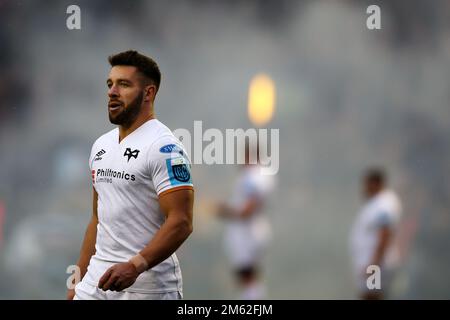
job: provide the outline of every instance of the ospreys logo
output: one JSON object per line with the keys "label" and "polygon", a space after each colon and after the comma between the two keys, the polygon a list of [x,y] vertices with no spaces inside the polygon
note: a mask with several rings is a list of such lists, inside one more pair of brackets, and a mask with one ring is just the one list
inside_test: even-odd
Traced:
{"label": "ospreys logo", "polygon": [[129,161],[132,157],[136,159],[137,159],[138,153],[139,155],[140,150],[137,149],[132,151],[131,148],[127,148],[124,154],[124,156],[128,157],[127,163],[128,161],[129,163]]}

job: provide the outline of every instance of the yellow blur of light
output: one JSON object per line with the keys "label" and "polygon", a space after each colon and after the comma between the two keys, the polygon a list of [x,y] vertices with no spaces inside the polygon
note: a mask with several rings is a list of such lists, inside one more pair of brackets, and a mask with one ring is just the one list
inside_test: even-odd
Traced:
{"label": "yellow blur of light", "polygon": [[275,103],[275,86],[274,82],[268,75],[264,74],[258,74],[252,78],[249,88],[248,107],[248,112],[249,118],[252,123],[257,126],[262,126],[268,123],[272,118],[274,113]]}

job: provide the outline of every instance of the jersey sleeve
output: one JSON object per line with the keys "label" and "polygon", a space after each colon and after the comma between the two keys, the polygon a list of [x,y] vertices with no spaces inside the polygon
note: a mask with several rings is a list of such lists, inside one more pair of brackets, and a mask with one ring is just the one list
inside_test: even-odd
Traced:
{"label": "jersey sleeve", "polygon": [[379,204],[374,218],[376,226],[380,228],[383,227],[387,227],[392,228],[396,226],[399,221],[399,209],[397,205],[391,197],[386,199],[382,199]]}
{"label": "jersey sleeve", "polygon": [[262,175],[259,170],[253,172],[252,177],[246,181],[245,188],[247,197],[262,199],[266,198],[273,191],[274,185],[274,181],[272,176],[268,175]]}
{"label": "jersey sleeve", "polygon": [[148,154],[149,169],[156,192],[158,196],[165,193],[181,189],[193,189],[193,184],[191,174],[191,162],[183,146],[175,137],[168,136],[160,138],[152,147]]}
{"label": "jersey sleeve", "polygon": [[394,220],[391,214],[390,214],[386,211],[380,211],[377,216],[376,219],[375,223],[377,227],[381,228],[384,227],[391,227],[393,226],[395,221]]}
{"label": "jersey sleeve", "polygon": [[89,158],[89,169],[92,170],[92,166],[94,157],[94,152],[96,143],[94,143],[91,148],[91,150]]}
{"label": "jersey sleeve", "polygon": [[89,170],[91,174],[92,181],[92,185],[95,189],[95,169],[94,171],[93,166],[94,156],[95,158],[96,147],[97,141],[92,145],[90,154],[89,159]]}

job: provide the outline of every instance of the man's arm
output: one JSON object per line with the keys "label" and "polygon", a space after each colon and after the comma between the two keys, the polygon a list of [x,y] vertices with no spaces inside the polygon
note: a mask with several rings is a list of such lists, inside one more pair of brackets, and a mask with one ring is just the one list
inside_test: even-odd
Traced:
{"label": "man's arm", "polygon": [[233,219],[246,219],[250,217],[255,211],[259,210],[262,206],[262,200],[255,196],[247,200],[244,206],[240,210],[236,210],[225,204],[219,205],[218,211],[218,215],[224,218]]}
{"label": "man's arm", "polygon": [[155,266],[163,261],[173,254],[192,232],[193,228],[193,200],[194,202],[193,190],[187,189],[181,189],[173,192],[163,193],[159,198],[159,204],[166,217],[165,222],[145,248],[138,253],[137,257],[142,261],[141,265],[134,263],[133,259],[128,262],[117,264],[108,269],[99,281],[99,288],[106,290],[120,291],[132,285],[136,280],[139,274]]}
{"label": "man's arm", "polygon": [[[88,266],[91,258],[95,253],[95,249],[97,230],[98,219],[97,208],[98,194],[93,187],[93,213],[90,221],[87,227],[84,238],[82,246],[80,252],[80,256],[77,265],[80,269],[81,280],[87,271]],[[69,289],[67,293],[67,299],[72,300],[75,294],[74,289]]]}
{"label": "man's arm", "polygon": [[389,226],[383,226],[379,229],[378,234],[378,239],[376,247],[372,259],[372,263],[370,264],[374,265],[381,266],[388,247],[390,241],[392,237],[392,232]]}
{"label": "man's arm", "polygon": [[[380,268],[386,253],[388,247],[392,237],[392,230],[387,226],[381,226],[378,232],[378,238],[376,247],[371,261],[371,265],[378,265]],[[383,293],[380,291],[366,291],[361,294],[361,298],[365,300],[376,300],[383,299]]]}
{"label": "man's arm", "polygon": [[166,218],[165,222],[152,240],[140,253],[144,257],[148,264],[148,270],[168,258],[171,254],[177,250],[182,243],[186,240],[193,230],[193,190],[183,189],[176,191],[164,194],[158,199],[162,210],[165,214]]}

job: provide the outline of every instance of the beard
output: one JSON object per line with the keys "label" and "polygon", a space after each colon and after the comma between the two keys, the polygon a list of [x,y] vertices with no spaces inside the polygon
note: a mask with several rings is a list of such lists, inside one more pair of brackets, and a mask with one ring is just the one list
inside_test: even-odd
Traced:
{"label": "beard", "polygon": [[115,115],[109,110],[108,115],[109,113],[109,119],[112,124],[119,125],[128,128],[133,124],[141,110],[141,106],[144,96],[143,92],[140,92],[137,97],[126,106],[122,105],[120,111]]}

